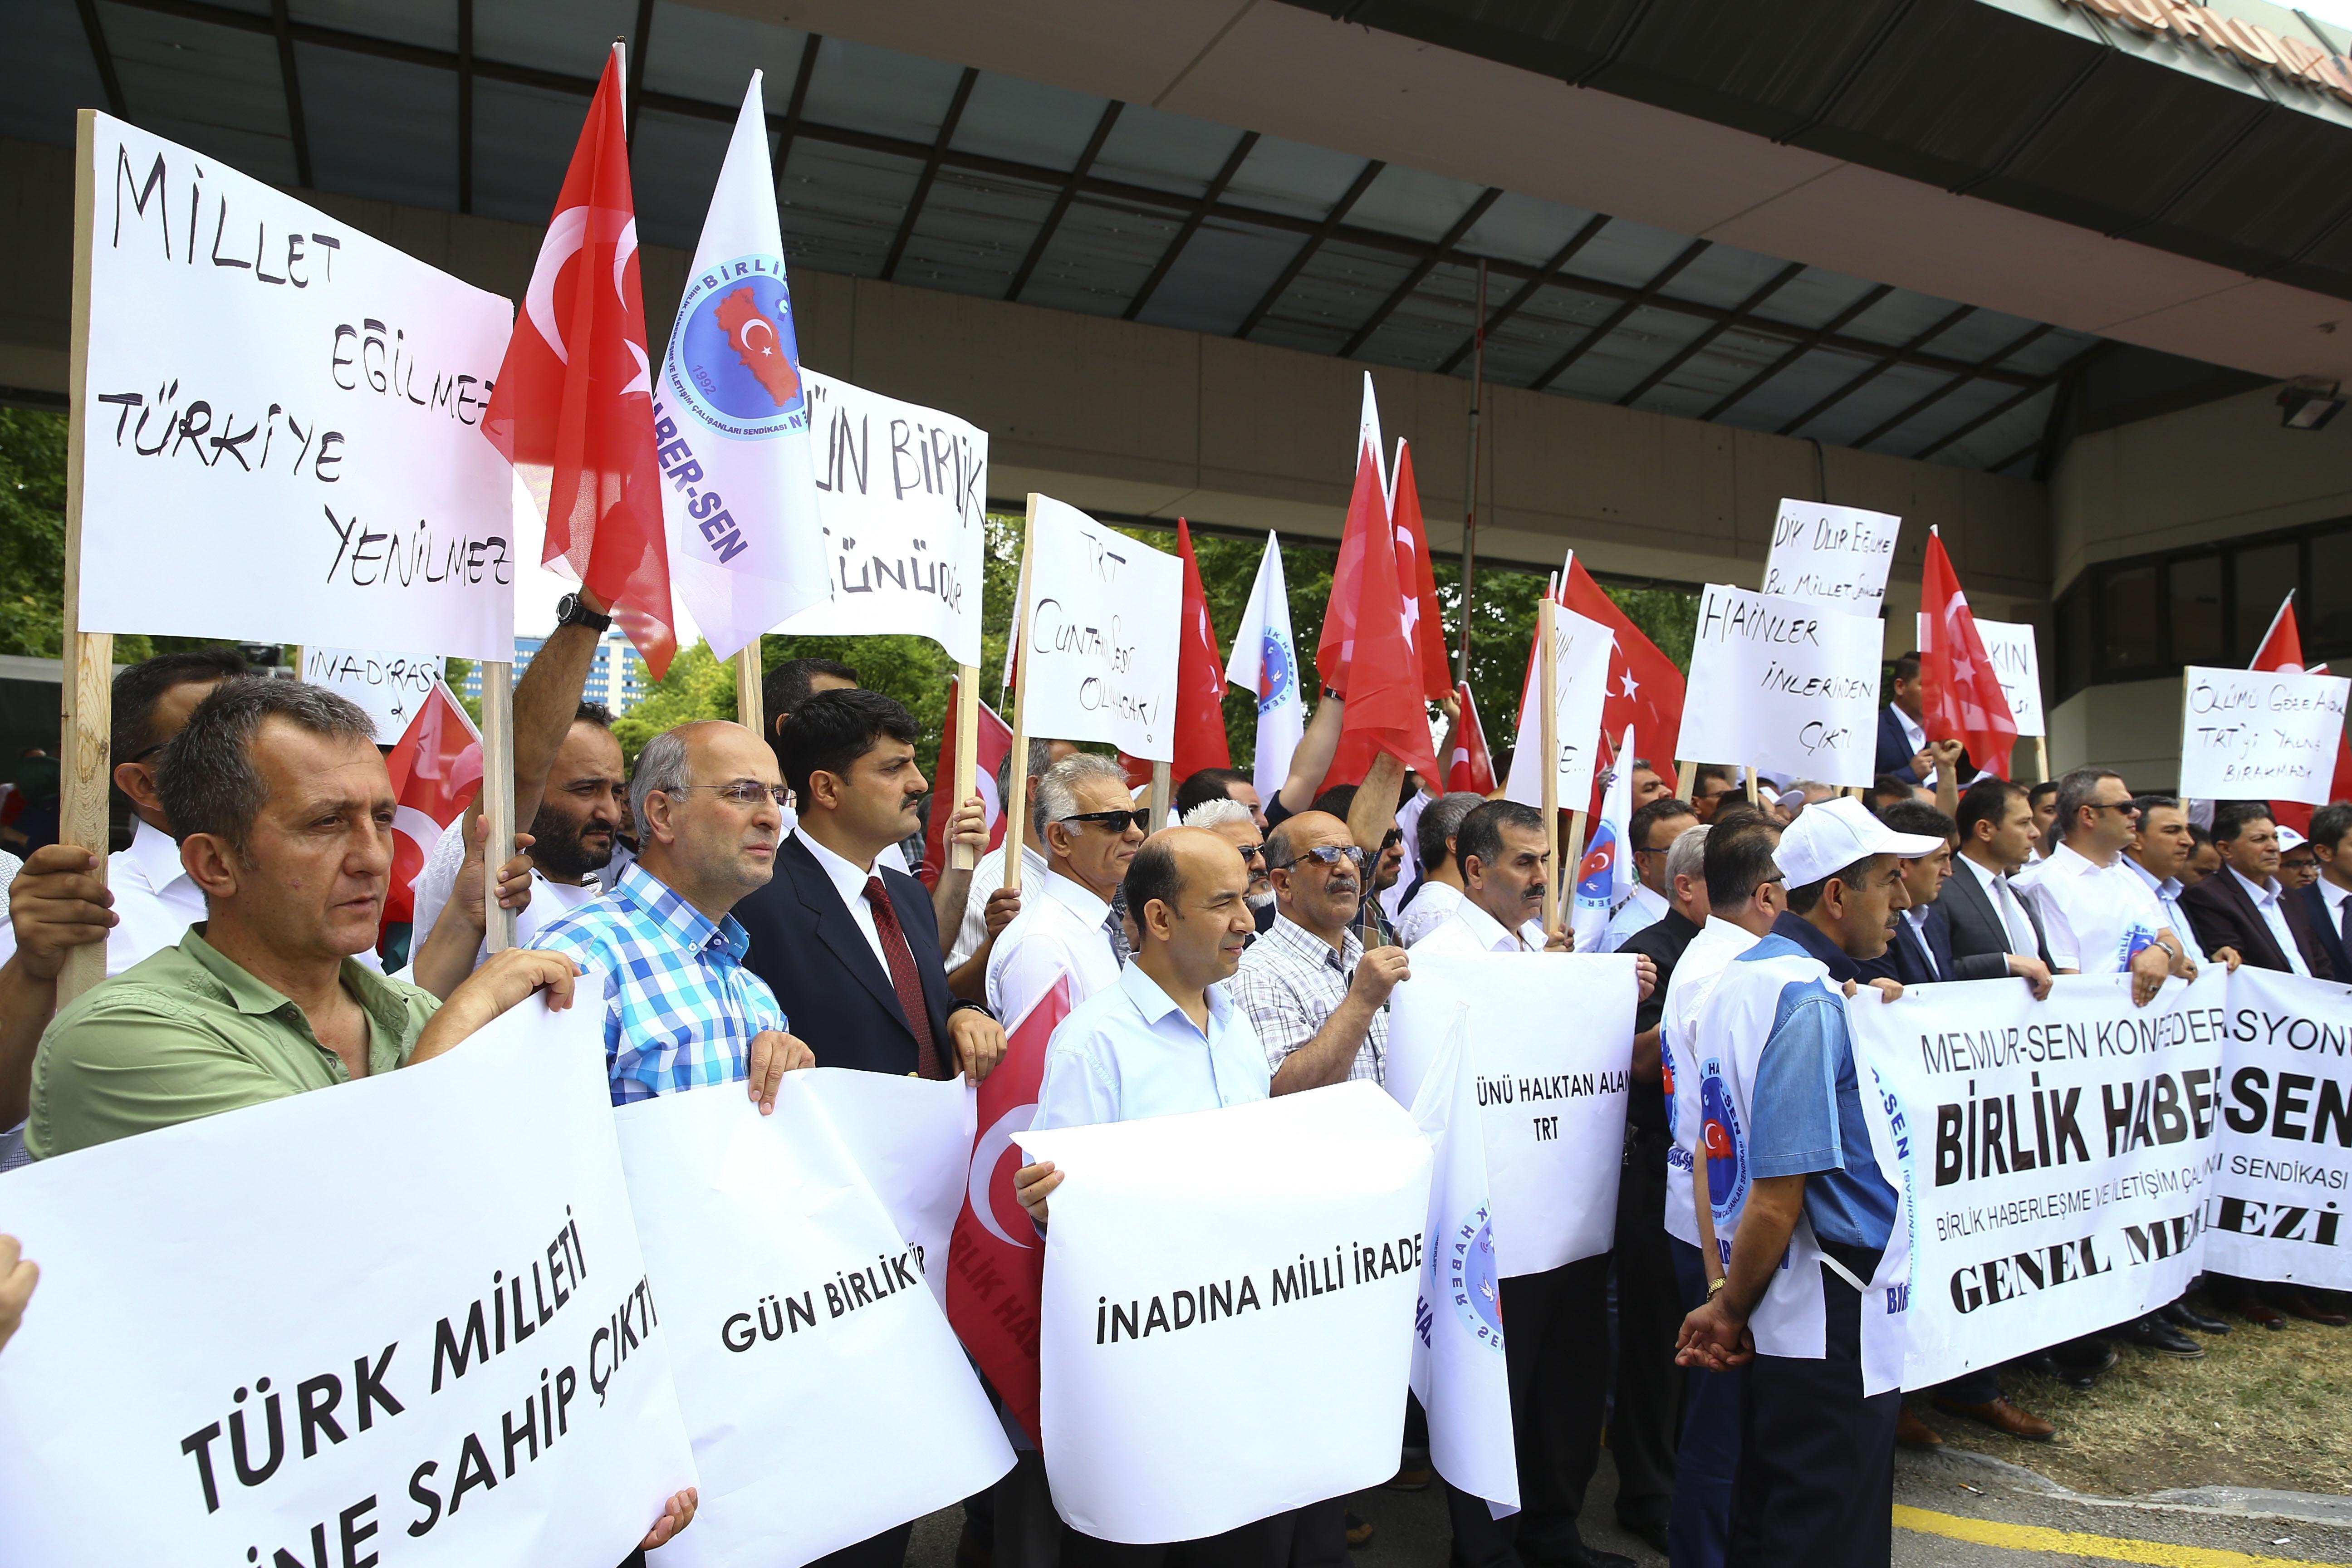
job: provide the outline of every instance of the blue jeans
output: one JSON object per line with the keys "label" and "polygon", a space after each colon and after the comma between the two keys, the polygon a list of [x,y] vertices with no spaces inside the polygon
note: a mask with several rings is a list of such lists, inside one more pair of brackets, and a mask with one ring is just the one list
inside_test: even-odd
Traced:
{"label": "blue jeans", "polygon": [[[1734,1485],[1739,1459],[1740,1403],[1745,1370],[1713,1372],[1693,1367],[1687,1371],[1687,1388],[1668,1526],[1670,1568],[1722,1568],[1726,1558]],[[1670,1237],[1675,1271],[1686,1310],[1697,1309],[1706,1298],[1699,1249]]]}

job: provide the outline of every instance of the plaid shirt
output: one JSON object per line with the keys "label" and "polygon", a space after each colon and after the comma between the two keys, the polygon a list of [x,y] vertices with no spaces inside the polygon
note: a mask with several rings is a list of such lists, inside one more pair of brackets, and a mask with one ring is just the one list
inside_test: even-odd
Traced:
{"label": "plaid shirt", "polygon": [[583,970],[583,994],[601,976],[605,1002],[604,1037],[612,1100],[616,1106],[667,1092],[742,1080],[747,1076],[749,1044],[759,1032],[787,1029],[787,1018],[767,984],[742,965],[749,936],[730,915],[717,924],[635,862],[625,868],[614,889],[542,928],[529,945],[562,952]]}
{"label": "plaid shirt", "polygon": [[[1345,997],[1363,948],[1353,928],[1344,933],[1342,949],[1336,952],[1325,942],[1285,916],[1245,950],[1234,976],[1223,983],[1229,997],[1248,1016],[1266,1052],[1270,1070],[1278,1071],[1283,1062],[1318,1032]],[[1386,1004],[1375,1015],[1349,1069],[1349,1079],[1382,1081],[1387,1023]]]}

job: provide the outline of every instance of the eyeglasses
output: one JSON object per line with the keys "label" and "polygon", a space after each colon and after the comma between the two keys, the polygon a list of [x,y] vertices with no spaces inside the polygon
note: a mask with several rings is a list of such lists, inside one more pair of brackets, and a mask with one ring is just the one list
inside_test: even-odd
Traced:
{"label": "eyeglasses", "polygon": [[1359,845],[1317,846],[1302,849],[1294,859],[1278,863],[1269,862],[1269,869],[1294,868],[1305,860],[1312,859],[1328,869],[1337,868],[1342,860],[1360,870],[1365,863],[1365,853]]}
{"label": "eyeglasses", "polygon": [[2130,802],[2119,803],[2088,803],[2095,810],[2101,811],[2114,810],[2128,816],[2137,816],[2141,812],[2137,805]]}
{"label": "eyeglasses", "polygon": [[1381,847],[1383,851],[1401,845],[1402,837],[1402,828],[1391,827],[1383,837]]}
{"label": "eyeglasses", "polygon": [[1149,810],[1112,810],[1072,815],[1055,820],[1061,823],[1081,823],[1100,824],[1115,833],[1124,835],[1130,823],[1137,831],[1149,833]]}
{"label": "eyeglasses", "polygon": [[789,786],[781,784],[771,785],[752,780],[737,780],[726,784],[681,785],[676,790],[664,790],[660,793],[674,795],[695,789],[711,790],[730,804],[746,806],[755,806],[769,799],[781,807],[789,805],[791,795]]}
{"label": "eyeglasses", "polygon": [[1262,843],[1237,845],[1237,850],[1245,862],[1257,858],[1262,855],[1265,847]]}

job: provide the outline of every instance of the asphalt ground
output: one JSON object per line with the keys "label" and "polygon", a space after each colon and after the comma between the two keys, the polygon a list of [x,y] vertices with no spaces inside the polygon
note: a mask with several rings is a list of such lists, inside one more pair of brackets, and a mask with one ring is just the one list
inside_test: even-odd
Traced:
{"label": "asphalt ground", "polygon": [[[2140,1500],[2103,1499],[2074,1493],[2015,1466],[1969,1454],[1897,1452],[1892,1568],[2060,1568],[2063,1564],[2135,1563],[2150,1568],[2287,1568],[2352,1563],[2352,1498],[2216,1488]],[[1351,1554],[1356,1568],[1446,1568],[1450,1537],[1441,1488],[1414,1492],[1379,1489],[1358,1494],[1349,1506],[1375,1527],[1371,1545]],[[1642,1568],[1665,1568],[1665,1558],[1614,1526],[1614,1468],[1605,1451],[1582,1512],[1587,1544],[1630,1557]],[[953,1568],[962,1513],[952,1507],[919,1522],[908,1568]]]}

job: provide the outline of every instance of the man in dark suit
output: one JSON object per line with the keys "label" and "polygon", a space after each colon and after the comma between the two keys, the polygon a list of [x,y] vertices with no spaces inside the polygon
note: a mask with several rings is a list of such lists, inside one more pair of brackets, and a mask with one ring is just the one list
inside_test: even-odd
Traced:
{"label": "man in dark suit", "polygon": [[2212,835],[2223,857],[2223,870],[2181,894],[2179,902],[2193,922],[2200,943],[2209,951],[2234,949],[2244,963],[2259,968],[2336,979],[2339,973],[2321,942],[2305,902],[2288,897],[2277,876],[2279,851],[2276,828],[2267,802],[2221,802],[2216,808]]}
{"label": "man in dark suit", "polygon": [[1961,795],[1955,822],[1958,841],[1953,872],[1935,904],[1954,963],[1950,979],[1971,980],[2014,975],[2026,978],[2039,994],[2045,994],[2051,973],[2050,957],[2037,912],[2007,879],[2028,858],[2034,843],[2034,819],[2026,790],[2007,781],[1987,777]]}
{"label": "man in dark suit", "polygon": [[2340,980],[2352,981],[2352,851],[2347,851],[2347,837],[2352,835],[2352,803],[2336,802],[2315,811],[2308,832],[2308,840],[2317,858],[2320,875],[2315,882],[2296,891],[2293,897],[2302,903],[2307,923]]}
{"label": "man in dark suit", "polygon": [[928,784],[913,756],[918,726],[896,700],[860,688],[817,692],[802,702],[777,735],[780,769],[800,805],[799,822],[777,849],[775,877],[735,911],[751,936],[749,965],[767,981],[821,1065],[941,1079],[960,1069],[979,1079],[1003,1053],[1004,1033],[982,1005],[950,996],[930,898],[917,879],[876,862],[877,855],[910,832]]}
{"label": "man in dark suit", "polygon": [[1935,765],[1924,728],[1919,655],[1907,651],[1892,662],[1890,700],[1879,715],[1873,773],[1893,776],[1907,784],[1925,784]]}

